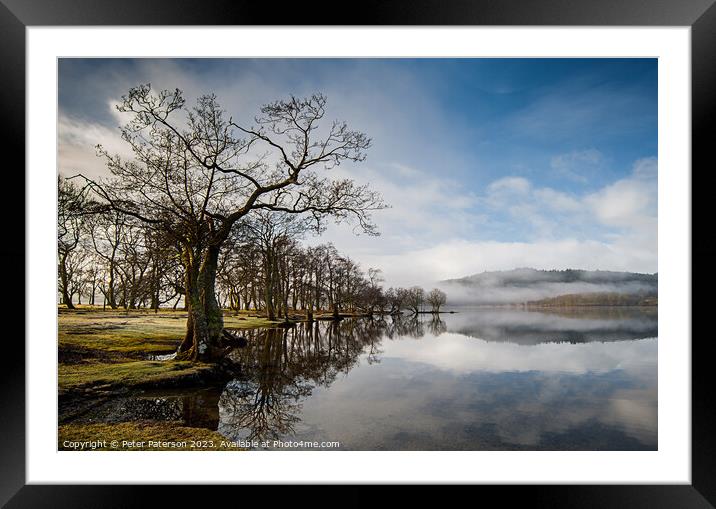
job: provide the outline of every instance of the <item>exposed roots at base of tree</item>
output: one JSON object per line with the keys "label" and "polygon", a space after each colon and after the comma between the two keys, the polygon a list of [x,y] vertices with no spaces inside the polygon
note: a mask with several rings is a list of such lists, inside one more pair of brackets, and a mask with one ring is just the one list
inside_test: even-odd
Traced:
{"label": "exposed roots at base of tree", "polygon": [[230,351],[236,348],[245,348],[248,344],[247,339],[241,336],[236,335],[233,331],[223,329],[219,337],[216,345],[209,348],[208,356],[207,354],[204,359],[200,359],[198,354],[196,342],[187,350],[177,352],[175,359],[195,362],[201,360],[208,362],[221,362]]}
{"label": "exposed roots at base of tree", "polygon": [[193,345],[190,349],[182,352],[178,351],[175,357],[175,360],[187,361],[191,361],[193,362],[197,360],[196,349]]}

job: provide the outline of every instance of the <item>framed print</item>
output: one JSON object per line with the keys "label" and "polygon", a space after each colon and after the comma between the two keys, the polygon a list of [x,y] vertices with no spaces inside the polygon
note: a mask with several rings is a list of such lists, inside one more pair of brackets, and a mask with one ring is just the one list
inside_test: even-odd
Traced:
{"label": "framed print", "polygon": [[[709,507],[716,497],[705,340],[692,333],[692,225],[709,214],[692,214],[692,179],[705,179],[708,141],[705,127],[713,111],[715,8],[707,2],[622,5],[613,11],[589,2],[532,6],[458,2],[446,9],[428,2],[406,10],[391,2],[357,14],[352,27],[327,19],[278,18],[266,27],[263,8],[214,3],[196,10],[191,20],[162,1],[143,6],[137,23],[131,1],[120,10],[98,5],[3,2],[7,147],[27,147],[13,152],[26,169],[26,243],[6,243],[7,267],[25,263],[25,346],[9,343],[5,459],[8,506],[56,505],[60,491],[71,507],[129,503],[130,488],[93,488],[92,503],[77,484],[531,484],[529,496],[591,506]],[[18,309],[18,296],[10,292],[5,309]],[[710,235],[696,249],[711,254]]]}

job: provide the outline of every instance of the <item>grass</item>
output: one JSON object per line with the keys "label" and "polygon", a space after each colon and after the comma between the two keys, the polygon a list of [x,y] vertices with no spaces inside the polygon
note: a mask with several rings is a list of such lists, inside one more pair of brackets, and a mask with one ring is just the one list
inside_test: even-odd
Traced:
{"label": "grass", "polygon": [[[110,424],[68,424],[60,426],[58,430],[58,450],[82,450],[116,451],[129,450],[152,451],[185,450],[238,450],[221,443],[230,441],[217,432],[202,428],[185,427],[176,422],[152,421],[138,421]],[[77,443],[74,447],[68,442],[85,443],[85,448],[81,449]]]}
{"label": "grass", "polygon": [[[103,310],[80,305],[74,311],[58,307],[58,395],[70,402],[77,396],[94,397],[147,388],[197,385],[211,381],[217,374],[215,365],[172,360],[151,360],[153,355],[174,353],[185,335],[187,312],[163,310],[157,313],[145,310]],[[65,443],[70,442],[93,442],[98,450],[237,450],[220,443],[229,441],[216,432],[201,428],[184,427],[178,422],[139,421],[118,423],[66,424],[59,427],[58,450],[78,450]],[[248,329],[270,326],[276,323],[248,312],[224,316],[225,328]],[[134,442],[133,446],[123,445],[123,442]],[[112,447],[112,440],[117,440],[117,447]]]}
{"label": "grass", "polygon": [[72,364],[59,364],[58,373],[58,386],[59,394],[63,395],[70,392],[85,391],[110,391],[121,388],[159,387],[182,384],[191,381],[197,381],[212,375],[215,369],[212,365],[182,361],[130,361],[113,363],[97,362],[87,362]]}
{"label": "grass", "polygon": [[[59,314],[58,345],[60,352],[85,354],[95,352],[110,356],[121,356],[146,358],[147,355],[165,354],[174,352],[184,336],[187,316],[186,312],[163,310],[156,314],[145,310],[115,311],[105,311],[81,308],[76,311],[61,309]],[[247,329],[270,326],[275,323],[261,317],[250,316],[246,311],[236,316],[224,316],[224,326],[228,328]]]}
{"label": "grass", "polygon": [[[103,310],[81,307],[75,310],[59,309],[58,326],[58,388],[60,396],[80,392],[112,392],[122,388],[159,387],[182,385],[207,379],[212,375],[214,367],[206,364],[174,361],[158,361],[150,359],[152,355],[174,353],[185,335],[187,312],[164,310],[157,313],[145,310]],[[235,316],[224,316],[225,328],[247,329],[270,326],[275,323],[261,317],[252,316],[247,311]]]}

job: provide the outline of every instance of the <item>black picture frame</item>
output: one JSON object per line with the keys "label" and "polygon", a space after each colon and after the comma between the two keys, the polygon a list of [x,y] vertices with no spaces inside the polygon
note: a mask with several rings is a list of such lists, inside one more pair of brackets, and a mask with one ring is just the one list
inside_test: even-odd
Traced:
{"label": "black picture frame", "polygon": [[[713,167],[712,140],[707,127],[716,114],[716,0],[543,0],[528,2],[517,0],[457,0],[449,3],[433,0],[360,2],[349,15],[338,15],[337,5],[313,1],[309,10],[303,4],[278,8],[271,3],[240,0],[191,1],[183,0],[0,0],[0,104],[4,122],[0,122],[4,149],[4,179],[18,191],[25,188],[25,174],[18,169],[25,167],[25,28],[30,26],[139,25],[462,25],[691,26],[692,57],[692,190],[707,194]],[[703,335],[692,340],[692,484],[686,485],[553,486],[481,487],[486,490],[497,490],[502,504],[526,495],[531,505],[582,507],[713,507],[716,503],[716,424],[710,396],[709,335]],[[25,348],[18,338],[25,333],[23,324],[13,334],[6,328],[3,349],[5,361],[0,369],[3,404],[0,420],[3,442],[0,457],[0,502],[10,507],[125,507],[139,505],[147,490],[159,489],[165,506],[186,497],[187,487],[67,486],[25,485]],[[2,310],[15,309],[25,300],[24,275],[33,268],[25,266],[25,225],[19,216],[25,207],[8,197],[3,201],[6,235],[17,242],[0,242],[0,258],[6,267],[24,267],[25,271],[10,271],[18,281],[5,280],[13,292],[2,292]],[[693,209],[693,234],[702,226],[704,234],[692,243],[692,254],[712,258],[716,251],[716,242],[708,230],[709,213]],[[701,273],[694,287],[707,289],[714,277]],[[24,319],[30,319],[31,306],[29,302]],[[694,307],[709,305],[694,299]]]}

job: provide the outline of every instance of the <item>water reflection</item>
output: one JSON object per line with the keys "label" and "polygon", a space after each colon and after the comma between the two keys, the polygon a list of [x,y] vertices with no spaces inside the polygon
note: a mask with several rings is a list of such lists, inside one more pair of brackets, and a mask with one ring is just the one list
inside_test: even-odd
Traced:
{"label": "water reflection", "polygon": [[142,419],[182,421],[185,425],[215,429],[231,440],[281,440],[339,441],[343,450],[656,450],[657,446],[657,314],[655,309],[622,308],[539,310],[506,308],[461,310],[458,314],[347,319],[340,322],[321,321],[289,328],[247,331],[248,346],[230,353],[241,366],[242,376],[221,387],[187,391],[163,391],[105,401],[84,412],[80,420],[117,422]]}
{"label": "water reflection", "polygon": [[233,359],[241,364],[244,377],[228,383],[219,401],[221,420],[220,431],[236,439],[251,440],[274,439],[293,434],[302,408],[302,400],[310,396],[315,387],[329,387],[339,374],[348,374],[363,356],[369,365],[379,362],[379,357],[382,352],[379,347],[383,332],[397,325],[400,320],[388,322],[384,320],[344,320],[340,322],[316,322],[312,324],[298,324],[295,328],[248,331],[248,347],[232,352]]}
{"label": "water reflection", "polygon": [[528,345],[546,342],[558,342],[581,343],[596,341],[620,341],[658,336],[658,316],[656,308],[618,307],[584,307],[580,308],[544,308],[537,310],[532,309],[528,310],[511,308],[497,309],[475,309],[465,313],[458,313],[452,321],[452,331],[487,341],[508,342]]}
{"label": "water reflection", "polygon": [[83,403],[73,400],[60,405],[60,424],[68,422],[89,423],[98,422],[113,423],[148,420],[181,422],[185,426],[216,430],[219,424],[219,399],[222,389],[217,386],[198,389],[175,389],[153,390],[134,395],[116,397],[98,400],[94,398]]}
{"label": "water reflection", "polygon": [[219,400],[219,432],[234,440],[339,440],[343,449],[381,450],[416,449],[531,449],[634,450],[657,448],[657,403],[656,380],[657,350],[657,315],[650,310],[614,309],[544,312],[507,309],[482,309],[451,315],[350,320],[302,324],[294,328],[252,332],[248,348],[233,353],[245,369],[243,377],[228,384]]}

